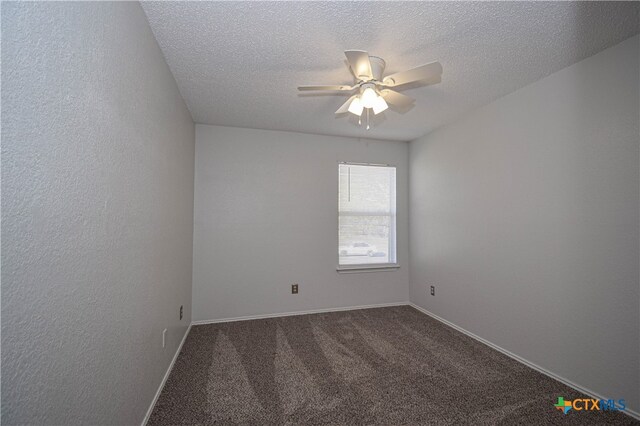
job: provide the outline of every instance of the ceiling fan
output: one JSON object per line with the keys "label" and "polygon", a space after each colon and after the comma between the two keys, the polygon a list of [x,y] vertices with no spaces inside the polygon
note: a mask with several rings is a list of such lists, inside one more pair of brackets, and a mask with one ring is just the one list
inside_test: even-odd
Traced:
{"label": "ceiling fan", "polygon": [[439,62],[433,62],[408,70],[399,72],[383,77],[386,62],[381,58],[369,55],[367,51],[353,50],[344,51],[356,83],[349,85],[299,86],[298,91],[319,91],[352,92],[356,90],[359,91],[350,97],[335,113],[340,114],[348,112],[360,117],[366,109],[367,120],[371,109],[376,115],[387,109],[389,104],[402,108],[412,104],[414,99],[391,89],[422,80],[429,84],[435,84],[441,82],[442,67]]}

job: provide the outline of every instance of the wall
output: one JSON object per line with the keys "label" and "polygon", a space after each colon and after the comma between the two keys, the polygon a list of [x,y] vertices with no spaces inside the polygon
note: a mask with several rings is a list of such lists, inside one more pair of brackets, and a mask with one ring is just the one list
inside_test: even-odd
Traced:
{"label": "wall", "polygon": [[[410,144],[411,300],[435,314],[585,388],[611,398],[624,398],[635,411],[640,410],[639,395],[639,200],[639,40],[636,36],[485,106],[466,117]],[[436,297],[428,295],[428,285],[436,285]]]}
{"label": "wall", "polygon": [[[193,286],[193,321],[330,308],[408,301],[408,218],[407,197],[408,147],[406,143],[345,138],[293,133],[198,125],[196,129],[196,159]],[[337,274],[337,213],[338,161],[389,163],[397,166],[398,258],[401,268],[396,271],[350,274]],[[299,283],[299,294],[293,296],[289,290],[292,283]]]}
{"label": "wall", "polygon": [[[2,424],[140,424],[189,323],[191,298],[194,125],[138,3],[2,3]],[[162,329],[169,328],[167,348],[162,348]],[[179,322],[179,305],[185,307],[185,318]]]}

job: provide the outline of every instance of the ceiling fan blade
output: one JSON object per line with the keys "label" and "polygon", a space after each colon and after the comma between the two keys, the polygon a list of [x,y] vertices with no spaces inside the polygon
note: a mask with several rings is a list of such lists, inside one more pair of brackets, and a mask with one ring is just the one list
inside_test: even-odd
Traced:
{"label": "ceiling fan blade", "polygon": [[354,89],[355,87],[344,85],[323,85],[319,86],[299,86],[298,89],[300,91],[349,91]]}
{"label": "ceiling fan blade", "polygon": [[368,52],[364,51],[354,50],[349,50],[344,52],[348,62],[355,76],[359,80],[369,80],[373,79],[373,75],[370,61]]}
{"label": "ceiling fan blade", "polygon": [[441,82],[442,66],[438,61],[420,66],[409,70],[403,71],[387,76],[383,80],[383,84],[388,87],[393,87],[417,81],[425,81],[433,84]]}
{"label": "ceiling fan blade", "polygon": [[349,112],[348,111],[348,109],[351,103],[358,95],[353,95],[337,110],[336,110],[335,114],[340,114]]}
{"label": "ceiling fan blade", "polygon": [[401,108],[406,107],[410,105],[415,101],[413,98],[389,89],[385,89],[380,92],[382,97],[386,102],[390,104]]}

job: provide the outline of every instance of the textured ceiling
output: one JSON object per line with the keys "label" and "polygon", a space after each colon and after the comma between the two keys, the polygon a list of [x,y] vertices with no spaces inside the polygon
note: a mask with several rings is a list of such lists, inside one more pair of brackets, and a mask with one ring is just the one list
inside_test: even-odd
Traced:
{"label": "textured ceiling", "polygon": [[[195,122],[229,126],[396,140],[415,139],[469,111],[600,51],[640,32],[638,2],[371,2],[144,2],[143,7]],[[347,99],[346,95],[300,95],[296,88],[300,84],[347,84],[353,82],[342,52],[348,49],[366,50],[387,60],[387,74],[437,60],[441,62],[444,68],[442,84],[409,88],[403,92],[416,99],[415,107],[402,113],[389,110],[377,116],[370,131],[360,128],[352,117],[334,117],[334,111]]]}

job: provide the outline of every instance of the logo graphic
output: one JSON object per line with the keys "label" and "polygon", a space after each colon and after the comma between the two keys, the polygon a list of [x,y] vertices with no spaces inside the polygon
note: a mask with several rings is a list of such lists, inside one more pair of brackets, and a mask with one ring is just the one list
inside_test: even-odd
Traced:
{"label": "logo graphic", "polygon": [[620,411],[625,410],[626,407],[624,399],[614,400],[610,399],[606,400],[602,399],[596,399],[586,398],[570,400],[565,400],[561,395],[554,406],[557,409],[561,411],[566,415],[570,410],[581,411]]}
{"label": "logo graphic", "polygon": [[570,409],[571,411],[572,405],[571,401],[565,401],[563,397],[558,397],[558,400],[556,404],[554,404],[554,405],[558,410],[563,411],[564,414],[568,414],[567,413]]}

